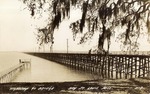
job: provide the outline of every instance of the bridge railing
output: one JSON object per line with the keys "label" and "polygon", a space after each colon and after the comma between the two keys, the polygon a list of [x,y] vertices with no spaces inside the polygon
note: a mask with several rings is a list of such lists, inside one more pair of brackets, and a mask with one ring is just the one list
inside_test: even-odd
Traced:
{"label": "bridge railing", "polygon": [[112,78],[119,79],[126,78],[124,79],[131,78],[148,77],[150,77],[150,56],[146,55],[118,55],[113,54],[109,55],[93,54],[78,54],[68,53],[70,54],[62,53],[30,53],[30,54],[56,62],[57,62],[76,69],[85,71],[98,74],[100,77],[104,78],[108,78],[108,79]]}
{"label": "bridge railing", "polygon": [[0,83],[7,83],[12,81],[15,77],[16,75],[17,77],[17,74],[26,69],[32,67],[28,65],[31,65],[30,61],[22,62],[25,60],[19,60],[20,63],[12,67],[7,70],[5,70],[1,72],[0,73]]}

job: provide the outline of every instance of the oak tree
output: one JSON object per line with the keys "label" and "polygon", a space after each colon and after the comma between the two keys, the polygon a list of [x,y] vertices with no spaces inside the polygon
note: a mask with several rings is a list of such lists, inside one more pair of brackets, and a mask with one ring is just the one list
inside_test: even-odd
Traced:
{"label": "oak tree", "polygon": [[[104,42],[106,41],[108,42],[107,46],[107,51],[109,51],[109,47],[111,42],[111,36],[117,32],[121,32],[118,38],[123,44],[124,45],[128,46],[128,44],[130,49],[127,50],[134,50],[138,47],[138,43],[137,41],[139,37],[139,36],[143,30],[147,30],[147,34],[150,34],[150,1],[148,0],[20,0],[25,4],[26,4],[31,13],[31,16],[37,16],[35,15],[40,14],[41,11],[48,11],[49,13],[49,20],[47,24],[44,28],[40,28],[39,27],[38,32],[43,34],[45,38],[40,38],[41,35],[38,35],[41,42],[40,44],[50,43],[54,44],[54,37],[53,39],[54,30],[59,27],[60,23],[67,17],[69,20],[70,15],[70,11],[74,11],[73,10],[72,8],[76,8],[81,9],[82,13],[82,17],[78,20],[70,24],[70,28],[73,34],[74,38],[75,38],[78,33],[82,33],[84,34],[82,38],[81,36],[80,44],[81,44],[92,38],[95,32],[99,32],[98,48],[98,52],[102,53],[106,51],[105,49],[104,51]],[[86,33],[84,33],[83,32],[83,31],[86,26],[88,28]],[[121,29],[115,29],[117,28],[123,28]],[[122,30],[122,32],[119,31]]]}

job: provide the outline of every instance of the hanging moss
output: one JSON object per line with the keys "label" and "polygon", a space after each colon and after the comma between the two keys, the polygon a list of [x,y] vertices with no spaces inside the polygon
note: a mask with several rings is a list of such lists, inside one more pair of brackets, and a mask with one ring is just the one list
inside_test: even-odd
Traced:
{"label": "hanging moss", "polygon": [[58,4],[58,0],[54,0],[53,5],[53,13],[56,14],[57,4]]}
{"label": "hanging moss", "polygon": [[83,3],[83,11],[81,20],[80,27],[80,32],[82,33],[85,22],[85,18],[87,13],[88,1],[90,0],[87,0],[87,1]]}
{"label": "hanging moss", "polygon": [[88,17],[86,21],[87,21],[88,32],[89,31],[90,33],[91,25],[91,21],[90,17],[89,18]]}
{"label": "hanging moss", "polygon": [[117,3],[117,5],[121,5],[122,1],[123,0],[118,0]]}
{"label": "hanging moss", "polygon": [[67,17],[68,15],[69,17],[70,9],[70,2],[68,1],[66,1],[65,8]]}
{"label": "hanging moss", "polygon": [[57,26],[58,28],[61,21],[61,12],[59,11],[58,11],[56,16],[55,14],[55,17],[52,23],[52,30],[54,30]]}
{"label": "hanging moss", "polygon": [[120,8],[122,11],[123,12],[125,13],[127,9],[126,10],[126,6],[125,3],[123,3]]}
{"label": "hanging moss", "polygon": [[[75,38],[76,34],[80,32],[83,33],[83,29],[86,24],[85,24],[87,21],[89,32],[84,36],[83,37],[85,38],[82,38],[82,42],[84,42],[89,39],[93,33],[99,30],[99,28],[102,28],[103,29],[99,31],[103,33],[101,35],[100,33],[99,42],[99,46],[103,48],[103,44],[105,39],[110,39],[111,34],[107,33],[110,32],[110,28],[114,30],[116,28],[121,25],[122,26],[126,26],[127,28],[125,32],[124,36],[122,36],[123,40],[128,41],[130,40],[131,32],[139,31],[140,32],[141,30],[140,25],[142,21],[145,21],[147,22],[145,23],[150,33],[149,25],[150,21],[149,20],[149,16],[148,18],[147,15],[149,11],[150,4],[149,4],[148,0],[100,0],[90,0],[84,1],[86,0],[47,0],[49,1],[43,0],[21,0],[29,7],[30,13],[31,11],[31,16],[35,16],[33,15],[37,14],[41,12],[35,13],[38,11],[39,11],[44,8],[44,4],[47,3],[47,5],[50,5],[48,11],[50,12],[49,23],[48,23],[50,28],[49,31],[50,32],[54,32],[54,29],[59,27],[59,25],[64,18],[65,20],[65,17],[69,17],[71,9],[70,11],[70,7],[73,6],[79,6],[78,8],[82,7],[81,8],[82,12],[82,16],[80,20],[77,21],[72,23],[70,27],[73,33],[73,37]],[[53,33],[44,33],[47,34],[44,40],[41,41],[49,42],[50,39],[52,41],[50,37],[48,37],[53,35]],[[135,4],[139,4],[139,9],[135,8],[133,8]],[[146,21],[146,17],[147,17],[147,21]]]}
{"label": "hanging moss", "polygon": [[147,18],[146,27],[147,25],[148,32],[150,35],[150,18],[149,20],[150,16],[150,12],[149,11]]}
{"label": "hanging moss", "polygon": [[61,4],[62,3],[65,3],[67,1],[65,0],[59,0]]}
{"label": "hanging moss", "polygon": [[73,22],[70,26],[70,27],[73,33],[73,38],[75,41],[76,35],[76,34],[80,32],[79,25],[80,24],[79,20],[75,22]]}
{"label": "hanging moss", "polygon": [[26,3],[27,1],[28,0],[23,0],[23,3]]}
{"label": "hanging moss", "polygon": [[95,23],[93,23],[92,28],[91,32],[92,31],[94,34],[95,27]]}
{"label": "hanging moss", "polygon": [[103,25],[102,29],[102,33],[103,34],[99,35],[98,46],[98,48],[103,48],[104,42],[105,37],[106,29],[105,25]]}
{"label": "hanging moss", "polygon": [[98,18],[96,18],[95,21],[96,29],[98,29]]}
{"label": "hanging moss", "polygon": [[112,11],[111,7],[107,7],[105,11],[106,14],[104,14],[108,17],[108,21],[112,16]]}
{"label": "hanging moss", "polygon": [[119,8],[117,6],[117,4],[116,4],[113,10],[115,11],[113,13],[116,18],[117,16],[117,15],[119,12]]}
{"label": "hanging moss", "polygon": [[103,0],[97,0],[98,4],[99,3]]}
{"label": "hanging moss", "polygon": [[82,44],[86,42],[93,37],[94,33],[92,32],[87,32],[82,36],[84,37],[81,37],[79,44]]}
{"label": "hanging moss", "polygon": [[129,20],[127,27],[125,37],[125,41],[126,41],[130,40],[129,35],[131,31],[130,29],[131,27],[131,22]]}
{"label": "hanging moss", "polygon": [[106,7],[107,6],[103,5],[99,8],[99,15],[100,19],[103,19],[101,20],[106,19],[105,9]]}
{"label": "hanging moss", "polygon": [[31,16],[34,16],[35,12],[34,9],[31,9]]}
{"label": "hanging moss", "polygon": [[[47,29],[45,28],[41,28],[43,29],[38,29],[39,33],[42,33],[42,37],[43,35],[42,40],[39,44],[41,45],[45,43],[45,44],[49,43],[50,39],[48,36],[49,34]],[[38,39],[39,41],[41,37],[39,35]]]}
{"label": "hanging moss", "polygon": [[74,7],[77,3],[77,0],[71,0],[71,3]]}
{"label": "hanging moss", "polygon": [[127,19],[125,18],[124,17],[121,21],[121,25],[123,26],[127,23]]}
{"label": "hanging moss", "polygon": [[63,20],[66,16],[66,12],[64,8],[63,7],[62,12]]}
{"label": "hanging moss", "polygon": [[135,23],[134,23],[137,29],[139,28],[139,19],[141,18],[140,15],[141,14],[136,14],[135,17],[136,15]]}
{"label": "hanging moss", "polygon": [[96,3],[96,0],[92,0],[92,7],[94,7]]}

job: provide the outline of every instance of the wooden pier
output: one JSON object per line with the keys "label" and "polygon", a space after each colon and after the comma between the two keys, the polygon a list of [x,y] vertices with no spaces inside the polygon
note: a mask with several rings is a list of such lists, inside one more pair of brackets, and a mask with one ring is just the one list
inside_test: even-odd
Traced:
{"label": "wooden pier", "polygon": [[27,53],[29,54],[37,56],[43,58],[68,66],[77,70],[81,70],[99,75],[100,77],[108,79],[122,79],[135,78],[146,77],[150,78],[150,56],[146,55],[119,55],[115,54],[111,55],[91,54],[84,54],[62,53]]}
{"label": "wooden pier", "polygon": [[16,75],[26,69],[31,68],[31,60],[21,60],[20,58],[19,63],[19,64],[13,67],[9,68],[9,69],[2,72],[0,72],[0,83],[7,83],[12,81],[15,77],[16,76],[18,76]]}

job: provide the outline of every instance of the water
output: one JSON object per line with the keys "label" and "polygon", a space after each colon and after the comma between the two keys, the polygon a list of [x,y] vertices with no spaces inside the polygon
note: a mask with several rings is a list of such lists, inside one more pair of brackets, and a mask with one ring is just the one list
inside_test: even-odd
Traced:
{"label": "water", "polygon": [[75,81],[92,80],[96,79],[94,78],[96,77],[91,74],[90,74],[83,72],[74,70],[60,64],[58,64],[54,62],[49,61],[41,58],[29,55],[23,53],[13,52],[1,52],[0,55],[0,72],[10,68],[11,67],[18,64],[19,63],[19,59],[31,59],[31,69],[26,70],[20,73],[19,74],[12,82],[58,82]]}

